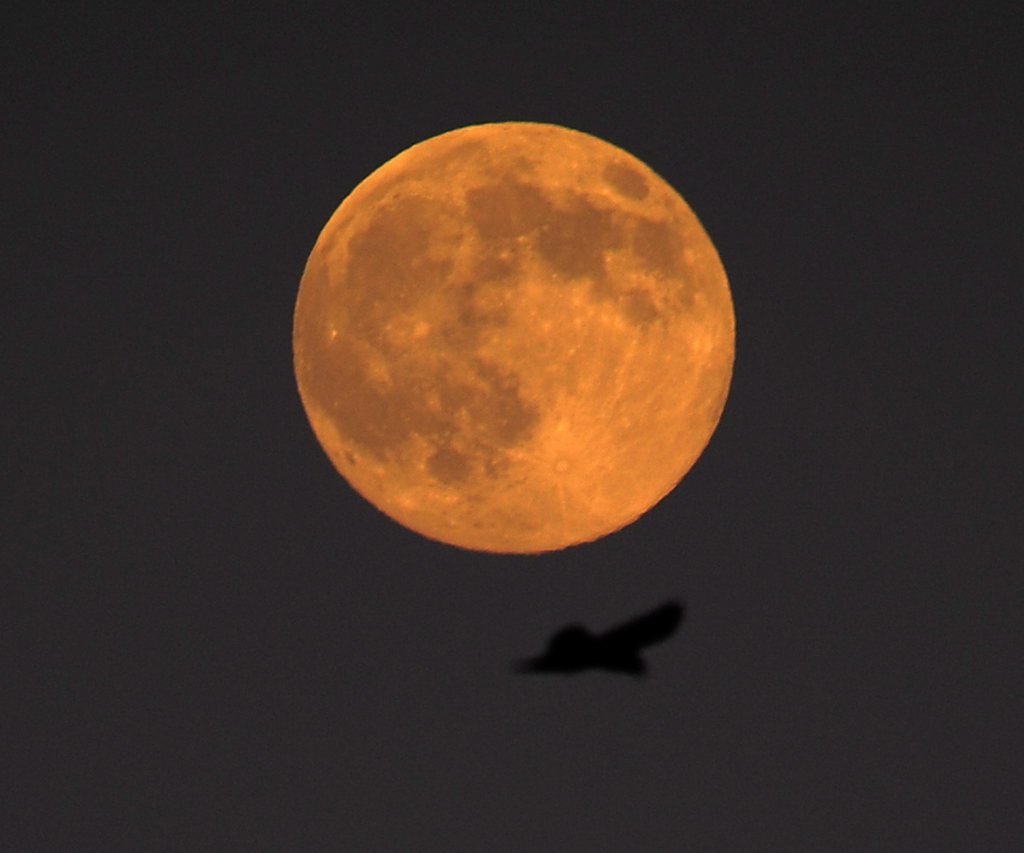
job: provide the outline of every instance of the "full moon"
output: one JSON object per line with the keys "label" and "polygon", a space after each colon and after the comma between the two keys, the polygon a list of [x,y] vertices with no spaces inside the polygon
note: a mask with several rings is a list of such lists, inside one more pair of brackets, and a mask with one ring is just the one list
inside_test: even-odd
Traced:
{"label": "full moon", "polygon": [[426,537],[467,549],[503,553],[540,553],[594,540],[633,522],[673,489],[702,453],[721,418],[734,361],[735,322],[728,281],[715,247],[685,200],[648,166],[622,149],[591,135],[546,123],[506,122],[463,127],[417,143],[376,169],[345,198],[322,230],[303,271],[294,313],[293,352],[299,394],[315,435],[334,466],[357,492],[392,519]]}

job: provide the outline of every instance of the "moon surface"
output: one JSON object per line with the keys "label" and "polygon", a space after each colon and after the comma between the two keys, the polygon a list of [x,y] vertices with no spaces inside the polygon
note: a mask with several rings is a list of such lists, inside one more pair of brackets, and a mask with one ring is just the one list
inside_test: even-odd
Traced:
{"label": "moon surface", "polygon": [[293,326],[294,365],[299,392],[314,433],[334,466],[359,494],[394,520],[426,537],[468,549],[504,553],[536,553],[591,541],[633,522],[674,488],[702,453],[719,421],[731,380],[736,326],[727,278],[714,245],[686,201],[649,167],[622,149],[588,134],[549,124],[508,122],[465,127],[419,142],[387,162],[359,184],[328,220],[309,257],[299,287]]}

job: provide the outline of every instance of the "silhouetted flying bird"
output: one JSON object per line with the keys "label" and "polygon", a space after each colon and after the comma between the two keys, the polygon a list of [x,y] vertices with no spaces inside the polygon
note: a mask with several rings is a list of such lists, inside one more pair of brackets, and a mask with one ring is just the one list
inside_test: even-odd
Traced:
{"label": "silhouetted flying bird", "polygon": [[514,668],[519,673],[556,673],[568,675],[594,668],[640,676],[646,673],[646,664],[639,654],[642,648],[665,640],[675,632],[684,617],[684,605],[671,601],[656,609],[599,635],[592,634],[583,626],[576,624],[567,626],[554,635],[543,655],[518,662]]}

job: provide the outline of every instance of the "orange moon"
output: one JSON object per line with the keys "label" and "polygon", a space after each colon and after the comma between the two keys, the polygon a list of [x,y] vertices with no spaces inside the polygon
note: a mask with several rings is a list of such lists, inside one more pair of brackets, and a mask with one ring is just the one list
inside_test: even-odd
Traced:
{"label": "orange moon", "polygon": [[337,471],[370,503],[399,523],[429,538],[467,549],[504,553],[539,553],[597,539],[634,521],[674,488],[699,457],[717,426],[729,388],[734,357],[735,324],[729,285],[715,246],[684,199],[646,164],[609,142],[561,126],[510,121],[465,127],[417,143],[376,169],[345,198],[319,235],[301,278],[293,324],[294,365],[299,392],[313,431]]}

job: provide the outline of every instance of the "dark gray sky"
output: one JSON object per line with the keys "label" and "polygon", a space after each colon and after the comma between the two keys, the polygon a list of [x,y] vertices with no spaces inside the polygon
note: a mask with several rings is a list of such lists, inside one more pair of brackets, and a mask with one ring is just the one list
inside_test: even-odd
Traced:
{"label": "dark gray sky", "polygon": [[[967,4],[944,16],[938,4],[896,4],[881,14],[835,3],[785,4],[763,15],[728,4],[512,9],[397,3],[393,12],[253,2],[199,15],[28,2],[4,24],[2,159],[3,534],[0,538],[4,728],[0,780],[0,849],[32,851],[459,851],[1012,850],[1024,835],[1021,506],[1020,84],[1021,13]],[[291,364],[291,314],[304,261],[327,217],[361,178],[410,144],[465,124],[511,119],[555,122],[605,138],[639,156],[682,193],[713,237],[730,278],[737,318],[737,363],[725,415],[706,452],[678,489],[634,525],[596,543],[534,558],[469,553],[422,539],[387,520],[344,485],[316,443],[296,394]],[[507,668],[568,621],[608,626],[672,597],[686,599],[689,617],[679,635],[651,652],[646,683],[597,673],[572,679],[514,677]]]}

